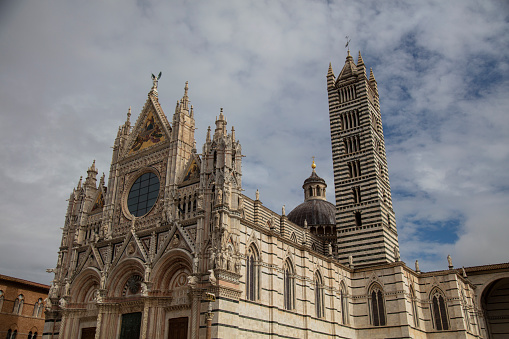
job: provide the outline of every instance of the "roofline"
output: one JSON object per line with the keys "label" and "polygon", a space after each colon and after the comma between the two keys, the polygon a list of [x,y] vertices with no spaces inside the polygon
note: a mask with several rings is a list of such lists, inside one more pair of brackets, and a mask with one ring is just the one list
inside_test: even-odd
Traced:
{"label": "roofline", "polygon": [[0,281],[2,280],[15,283],[22,284],[28,286],[40,288],[48,291],[49,293],[50,286],[48,285],[30,281],[18,278],[8,276],[0,274]]}

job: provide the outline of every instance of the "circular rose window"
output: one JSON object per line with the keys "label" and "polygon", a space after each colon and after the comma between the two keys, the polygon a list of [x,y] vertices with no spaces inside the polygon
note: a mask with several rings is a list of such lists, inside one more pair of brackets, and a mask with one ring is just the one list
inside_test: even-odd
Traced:
{"label": "circular rose window", "polygon": [[147,172],[136,179],[129,192],[127,203],[128,210],[134,217],[140,217],[148,213],[154,205],[157,199],[159,193],[160,183],[158,178],[153,172]]}

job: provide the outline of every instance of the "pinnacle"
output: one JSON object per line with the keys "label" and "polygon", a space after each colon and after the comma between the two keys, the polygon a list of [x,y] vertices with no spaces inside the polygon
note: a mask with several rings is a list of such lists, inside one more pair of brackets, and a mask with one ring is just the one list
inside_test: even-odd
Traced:
{"label": "pinnacle", "polygon": [[358,56],[358,61],[357,66],[364,65],[363,59],[362,58],[360,50]]}
{"label": "pinnacle", "polygon": [[372,68],[370,68],[370,72],[369,79],[371,81],[376,81],[374,76]]}
{"label": "pinnacle", "polygon": [[331,64],[330,62],[329,65],[327,76],[334,75]]}

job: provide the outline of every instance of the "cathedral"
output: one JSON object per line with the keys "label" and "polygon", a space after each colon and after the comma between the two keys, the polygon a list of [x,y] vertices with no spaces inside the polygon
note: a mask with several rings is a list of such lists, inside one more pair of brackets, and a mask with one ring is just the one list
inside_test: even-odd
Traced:
{"label": "cathedral", "polygon": [[[421,273],[417,262],[410,267],[400,260],[397,225],[392,202],[377,82],[371,69],[368,73],[360,53],[356,63],[348,51],[345,62],[337,76],[330,65],[325,79],[328,95],[334,183],[326,183],[313,160],[309,178],[303,178],[303,202],[291,211],[273,211],[264,206],[258,190],[253,198],[242,194],[242,148],[222,109],[215,120],[215,127],[206,131],[206,140],[199,153],[196,146],[194,110],[190,102],[187,82],[170,121],[158,101],[158,77],[153,76],[153,84],[141,113],[132,124],[130,109],[114,140],[112,159],[108,177],[100,176],[94,162],[70,194],[52,285],[45,306],[46,317],[43,338],[120,338],[124,339],[209,338],[500,338],[509,336],[509,263],[456,268],[449,256],[447,270]],[[326,190],[334,188],[335,205],[326,200]]]}

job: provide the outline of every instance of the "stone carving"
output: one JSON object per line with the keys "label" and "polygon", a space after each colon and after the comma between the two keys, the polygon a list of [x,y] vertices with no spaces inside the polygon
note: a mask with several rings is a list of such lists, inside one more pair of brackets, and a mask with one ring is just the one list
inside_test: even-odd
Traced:
{"label": "stone carving", "polygon": [[450,255],[448,255],[447,258],[448,263],[448,267],[449,269],[453,269],[452,259]]}
{"label": "stone carving", "polygon": [[220,189],[218,189],[217,196],[217,204],[222,204],[223,202],[223,191]]}
{"label": "stone carving", "polygon": [[332,254],[332,245],[330,241],[328,244],[328,255],[331,256],[332,256],[333,252]]}
{"label": "stone carving", "polygon": [[257,188],[255,195],[257,202],[259,199],[259,191]]}
{"label": "stone carving", "polygon": [[62,297],[61,299],[60,297],[59,304],[60,308],[66,308],[67,304],[67,303],[66,299]]}
{"label": "stone carving", "polygon": [[394,255],[395,261],[400,261],[400,255],[399,250],[397,246],[394,246]]}
{"label": "stone carving", "polygon": [[44,305],[46,310],[50,310],[52,307],[52,303],[50,299],[51,298],[46,298],[44,301]]}
{"label": "stone carving", "polygon": [[415,262],[415,271],[418,273],[420,273],[419,264],[417,259]]}
{"label": "stone carving", "polygon": [[282,208],[282,216],[285,216],[285,205],[283,205]]}
{"label": "stone carving", "polygon": [[353,257],[351,254],[349,257],[349,266],[352,267],[353,267]]}
{"label": "stone carving", "polygon": [[215,276],[214,271],[215,270],[211,269],[207,272],[209,272],[209,279],[208,277],[209,282],[213,285],[215,285],[216,281],[216,277]]}
{"label": "stone carving", "polygon": [[193,273],[197,273],[198,272],[199,260],[197,253],[194,253],[193,251]]}

